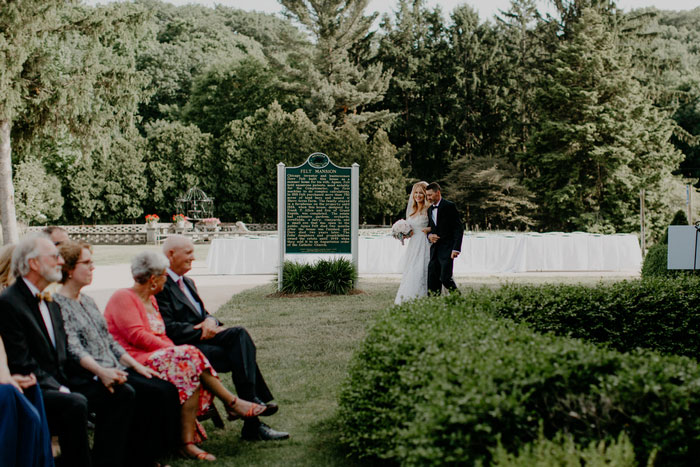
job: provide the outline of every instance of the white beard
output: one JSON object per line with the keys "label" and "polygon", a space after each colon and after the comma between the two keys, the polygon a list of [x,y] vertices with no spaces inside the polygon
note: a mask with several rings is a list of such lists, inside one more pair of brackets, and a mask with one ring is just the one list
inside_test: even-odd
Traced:
{"label": "white beard", "polygon": [[56,267],[52,268],[42,265],[40,271],[41,276],[48,282],[57,282],[61,280],[62,276],[61,272],[60,267]]}

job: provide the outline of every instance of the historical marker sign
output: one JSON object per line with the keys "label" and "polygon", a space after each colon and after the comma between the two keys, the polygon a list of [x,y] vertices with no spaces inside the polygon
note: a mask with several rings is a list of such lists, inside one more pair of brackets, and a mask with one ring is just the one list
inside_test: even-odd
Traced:
{"label": "historical marker sign", "polygon": [[287,217],[285,241],[285,253],[351,253],[351,168],[336,167],[326,156],[317,154],[312,156],[301,166],[286,169],[286,211]]}
{"label": "historical marker sign", "polygon": [[[352,254],[354,263],[357,267],[357,243],[359,212],[359,165],[355,164],[351,167],[338,167],[323,153],[313,153],[302,166],[286,168],[283,163],[278,165],[278,231],[280,238],[280,265],[284,264],[284,254],[314,253],[319,254]],[[280,269],[280,288],[281,286],[281,267]]]}

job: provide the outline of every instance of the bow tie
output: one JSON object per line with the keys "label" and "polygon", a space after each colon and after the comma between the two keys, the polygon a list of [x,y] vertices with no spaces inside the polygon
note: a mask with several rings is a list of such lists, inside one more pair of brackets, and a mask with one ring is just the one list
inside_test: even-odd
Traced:
{"label": "bow tie", "polygon": [[46,291],[47,292],[40,292],[36,294],[36,297],[39,302],[43,301],[47,302],[51,302],[54,300],[53,299],[50,292]]}

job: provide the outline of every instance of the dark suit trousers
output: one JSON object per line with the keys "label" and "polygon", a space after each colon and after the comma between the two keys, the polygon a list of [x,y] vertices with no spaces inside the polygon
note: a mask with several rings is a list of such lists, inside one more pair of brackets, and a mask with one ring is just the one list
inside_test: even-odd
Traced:
{"label": "dark suit trousers", "polygon": [[449,245],[433,244],[431,248],[430,260],[428,266],[428,287],[429,291],[436,294],[440,294],[443,286],[450,291],[456,290],[457,286],[453,279],[453,260],[451,256],[452,251]]}
{"label": "dark suit trousers", "polygon": [[273,398],[256,363],[256,349],[252,339],[244,327],[233,327],[224,330],[211,339],[200,341],[194,344],[202,351],[217,372],[231,372],[234,385],[238,396],[250,401],[257,397],[264,402],[270,402]]}
{"label": "dark suit trousers", "polygon": [[180,434],[180,406],[177,388],[169,382],[156,378],[147,378],[137,373],[133,369],[129,369],[128,383],[136,392],[133,407],[134,412],[127,442],[128,450],[126,462],[130,467],[153,466],[156,460],[170,453],[179,444]]}
{"label": "dark suit trousers", "polygon": [[51,433],[58,436],[61,449],[61,456],[56,459],[56,465],[70,467],[92,466],[87,429],[88,405],[87,397],[79,393],[73,393],[67,394],[53,389],[43,388],[44,405]]}
{"label": "dark suit trousers", "polygon": [[96,414],[93,449],[92,454],[93,463],[96,467],[107,466],[123,466],[125,462],[126,445],[133,414],[135,391],[129,384],[114,386],[114,393],[110,393],[102,383],[91,379],[85,383],[73,386],[70,389],[82,394],[87,398],[89,410]]}

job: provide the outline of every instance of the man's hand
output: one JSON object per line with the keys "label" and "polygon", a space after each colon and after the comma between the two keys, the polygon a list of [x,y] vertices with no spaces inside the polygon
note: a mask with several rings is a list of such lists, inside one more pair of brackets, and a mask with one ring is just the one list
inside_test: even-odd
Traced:
{"label": "man's hand", "polygon": [[103,368],[98,377],[102,383],[107,389],[109,392],[113,393],[114,391],[113,387],[116,385],[120,385],[126,383],[128,374],[121,370],[114,368]]}
{"label": "man's hand", "polygon": [[201,340],[205,340],[213,338],[216,334],[222,330],[223,328],[217,325],[216,321],[212,317],[207,317],[206,319],[197,325],[194,326],[194,329],[201,329],[202,331]]}
{"label": "man's hand", "polygon": [[435,243],[441,238],[438,235],[434,234],[429,234],[428,237],[429,242],[434,244]]}
{"label": "man's hand", "polygon": [[459,251],[452,251],[451,255],[451,259],[454,259],[458,257],[460,253]]}

